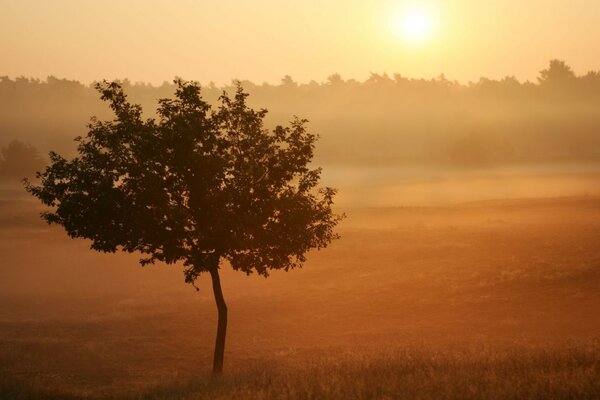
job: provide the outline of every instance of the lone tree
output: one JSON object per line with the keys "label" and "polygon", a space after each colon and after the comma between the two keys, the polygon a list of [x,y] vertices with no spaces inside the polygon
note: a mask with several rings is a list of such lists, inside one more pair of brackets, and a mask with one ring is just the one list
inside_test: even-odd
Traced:
{"label": "lone tree", "polygon": [[227,308],[220,285],[219,269],[224,263],[247,274],[255,272],[266,277],[271,269],[288,270],[303,265],[307,250],[324,248],[337,236],[333,229],[342,217],[331,210],[336,189],[319,186],[321,168],[310,169],[316,136],[306,130],[306,120],[295,118],[288,127],[277,126],[272,132],[264,128],[263,121],[267,111],[250,109],[246,103],[246,94],[239,84],[233,99],[224,93],[216,110],[202,99],[198,83],[177,81],[176,98],[159,100],[158,119],[143,119],[141,106],[130,103],[119,84],[104,82],[95,86],[116,114],[115,121],[102,122],[92,118],[87,136],[74,139],[78,142],[78,157],[68,160],[55,153],[50,153],[50,165],[38,175],[39,185],[25,181],[26,190],[52,209],[41,215],[47,222],[61,224],[71,237],[91,239],[91,249],[104,252],[142,252],[141,265],[157,262],[183,263],[186,282],[192,284],[204,272],[210,273],[218,314],[218,321],[213,370],[216,375],[222,373],[227,322]]}

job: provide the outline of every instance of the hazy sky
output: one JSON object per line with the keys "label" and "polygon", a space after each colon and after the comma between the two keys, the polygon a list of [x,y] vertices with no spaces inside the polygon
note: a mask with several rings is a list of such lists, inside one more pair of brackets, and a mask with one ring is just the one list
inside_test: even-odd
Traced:
{"label": "hazy sky", "polygon": [[533,80],[551,58],[563,58],[579,73],[600,69],[600,0],[447,0],[443,1],[337,0],[307,0],[295,1],[273,0],[103,0],[0,0],[0,75],[46,78],[51,75],[89,82],[104,78],[126,78],[158,84],[175,76],[207,82],[226,83],[233,78],[248,79],[257,82],[277,82],[287,73],[300,82],[325,80],[327,76],[337,72],[345,78],[365,79],[371,72],[398,72],[405,76],[430,78],[444,72],[448,78],[463,81],[476,80],[481,76],[497,78],[507,75]]}

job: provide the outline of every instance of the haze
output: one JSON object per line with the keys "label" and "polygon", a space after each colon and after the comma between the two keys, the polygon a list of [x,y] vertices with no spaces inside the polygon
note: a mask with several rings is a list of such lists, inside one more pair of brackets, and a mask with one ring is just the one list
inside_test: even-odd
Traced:
{"label": "haze", "polygon": [[[206,83],[211,81],[222,84],[236,78],[258,82],[276,82],[287,73],[299,82],[321,81],[333,73],[340,73],[344,78],[365,79],[372,72],[398,72],[408,77],[429,78],[444,73],[450,79],[465,82],[484,76],[496,79],[510,74],[522,80],[533,80],[540,66],[552,58],[567,59],[578,74],[593,69],[600,65],[600,25],[596,22],[600,11],[600,3],[586,0],[562,1],[531,0],[477,1],[473,0],[427,1],[352,0],[318,1],[232,1],[142,0],[124,1],[109,0],[100,2],[69,0],[44,1],[28,0],[0,0],[0,35],[1,73],[13,77],[22,76],[40,78],[52,75],[89,83],[100,78],[122,78],[159,84],[178,76]],[[434,25],[435,30],[428,39],[417,44],[395,34],[398,16],[414,8],[424,15],[425,23]],[[418,26],[422,17],[413,18]]]}
{"label": "haze", "polygon": [[600,22],[600,2],[588,0],[315,1],[0,0],[0,399],[92,400],[439,399],[600,399]]}

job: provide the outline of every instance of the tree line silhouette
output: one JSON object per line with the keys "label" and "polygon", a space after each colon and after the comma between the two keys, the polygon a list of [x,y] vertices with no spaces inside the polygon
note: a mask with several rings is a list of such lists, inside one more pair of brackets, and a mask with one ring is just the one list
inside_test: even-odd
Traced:
{"label": "tree line silhouette", "polygon": [[[331,75],[325,82],[298,83],[286,75],[279,84],[257,84],[242,79],[241,84],[250,95],[249,105],[266,107],[270,113],[264,118],[267,123],[286,124],[290,115],[309,115],[311,128],[322,137],[314,159],[321,164],[358,165],[396,165],[400,164],[475,167],[524,163],[582,162],[600,161],[600,70],[577,76],[565,61],[553,60],[540,72],[536,82],[522,82],[510,76],[497,80],[482,78],[476,82],[461,83],[447,79],[444,75],[431,79],[411,79],[398,74],[373,74],[364,81],[345,79],[338,74]],[[32,145],[44,153],[51,149],[74,155],[75,148],[71,140],[86,124],[90,115],[106,118],[110,116],[99,101],[92,86],[75,81],[50,77],[46,80],[0,77],[0,145],[6,147],[13,139]],[[120,82],[132,100],[149,110],[155,109],[157,99],[172,96],[176,89],[172,82],[157,86],[125,80]],[[220,88],[212,82],[203,86],[204,99],[214,105],[224,90],[235,91],[235,82]]]}

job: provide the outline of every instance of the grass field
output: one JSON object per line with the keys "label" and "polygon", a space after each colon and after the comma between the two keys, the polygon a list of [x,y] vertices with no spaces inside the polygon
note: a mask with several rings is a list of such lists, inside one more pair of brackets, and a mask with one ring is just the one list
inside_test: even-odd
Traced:
{"label": "grass field", "polygon": [[347,209],[348,218],[339,229],[343,237],[324,252],[311,254],[305,269],[274,274],[268,279],[225,271],[222,278],[230,315],[224,378],[215,381],[209,377],[216,319],[209,281],[201,277],[199,293],[184,284],[179,267],[139,267],[134,255],[107,255],[89,251],[86,242],[70,240],[58,227],[48,227],[37,219],[38,205],[26,198],[6,192],[0,200],[0,397],[10,399],[41,398],[209,399],[248,399],[396,399],[595,399],[600,395],[600,197],[582,197],[478,202],[451,206]]}
{"label": "grass field", "polygon": [[71,398],[174,399],[415,399],[596,399],[600,397],[600,386],[598,382],[600,374],[600,345],[588,343],[561,347],[507,347],[473,346],[461,349],[452,348],[441,351],[425,350],[419,347],[408,347],[368,351],[364,348],[352,349],[331,349],[295,355],[285,359],[267,359],[238,366],[222,378],[216,379],[202,374],[189,377],[155,381],[142,388],[126,388],[116,393],[111,390],[76,390],[66,382],[43,386],[4,377],[1,381],[0,392],[3,398],[18,399],[34,398],[57,399]]}

